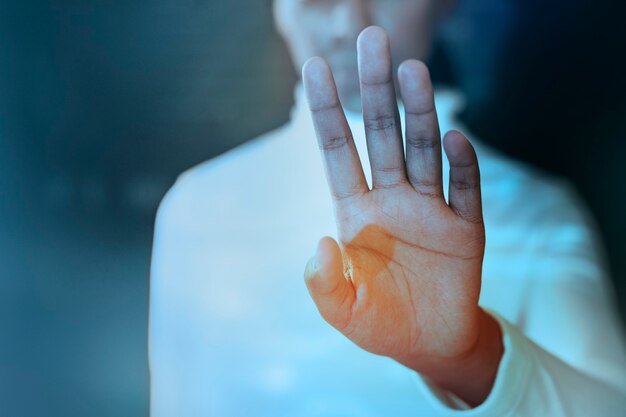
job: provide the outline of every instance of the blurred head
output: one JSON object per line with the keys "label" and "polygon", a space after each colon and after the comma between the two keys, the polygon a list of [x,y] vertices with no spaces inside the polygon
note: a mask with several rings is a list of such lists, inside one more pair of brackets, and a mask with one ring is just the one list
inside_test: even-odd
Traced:
{"label": "blurred head", "polygon": [[356,41],[360,32],[365,28],[372,25],[380,26],[387,31],[391,43],[394,68],[407,58],[426,59],[430,51],[434,29],[439,20],[451,10],[456,0],[274,0],[273,8],[276,26],[286,43],[294,63],[298,71],[307,59],[313,56],[320,56],[328,62],[334,74],[341,100],[348,107],[358,107],[359,95],[359,87],[356,52]]}

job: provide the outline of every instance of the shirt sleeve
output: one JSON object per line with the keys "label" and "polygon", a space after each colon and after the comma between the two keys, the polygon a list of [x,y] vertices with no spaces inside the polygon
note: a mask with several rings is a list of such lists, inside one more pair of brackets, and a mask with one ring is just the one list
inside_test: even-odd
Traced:
{"label": "shirt sleeve", "polygon": [[518,329],[495,312],[489,311],[501,326],[503,337],[504,352],[492,390],[486,400],[479,406],[473,409],[453,394],[437,387],[421,375],[415,373],[415,381],[438,415],[443,416],[470,416],[474,417],[501,416],[567,416],[606,417],[622,415],[626,407],[626,394],[608,383],[591,377],[572,367],[535,344]]}
{"label": "shirt sleeve", "polygon": [[416,373],[415,380],[433,408],[440,416],[552,416],[609,417],[625,415],[626,405],[626,351],[622,326],[618,317],[602,256],[602,248],[594,232],[595,228],[583,211],[581,203],[569,196],[558,201],[565,203],[548,211],[553,217],[545,216],[536,226],[534,253],[526,282],[523,309],[517,322],[513,323],[494,311],[486,309],[498,322],[502,330],[504,351],[492,390],[485,401],[476,408],[470,408],[454,395],[437,387]]}

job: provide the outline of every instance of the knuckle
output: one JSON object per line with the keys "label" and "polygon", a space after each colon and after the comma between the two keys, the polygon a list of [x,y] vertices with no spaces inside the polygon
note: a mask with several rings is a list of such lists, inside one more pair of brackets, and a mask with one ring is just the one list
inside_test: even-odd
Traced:
{"label": "knuckle", "polygon": [[383,166],[375,168],[376,171],[381,173],[394,174],[400,175],[404,174],[406,170],[404,166]]}
{"label": "knuckle", "polygon": [[463,191],[473,191],[478,189],[479,187],[479,182],[467,179],[453,179],[455,180],[451,180],[451,185],[456,189],[454,190]]}
{"label": "knuckle", "polygon": [[415,103],[414,108],[405,110],[407,116],[417,118],[421,118],[424,116],[428,116],[434,113],[436,113],[436,109],[433,102],[431,97],[429,96],[426,103]]}
{"label": "knuckle", "polygon": [[387,131],[395,128],[396,124],[396,120],[395,116],[387,115],[379,115],[374,117],[364,117],[364,124],[366,129],[372,131]]}
{"label": "knuckle", "polygon": [[311,106],[309,107],[310,111],[313,115],[318,115],[318,114],[327,112],[331,111],[335,111],[340,108],[340,105],[338,101],[334,100],[333,101],[313,107]]}
{"label": "knuckle", "polygon": [[460,218],[464,221],[470,224],[475,225],[483,225],[483,218],[481,214],[476,214],[474,211],[467,208],[461,208],[463,209],[456,208],[454,210],[458,216]]}
{"label": "knuckle", "polygon": [[319,146],[320,150],[325,151],[329,151],[341,148],[347,145],[351,141],[351,137],[347,135],[339,135],[337,136],[332,136],[325,138],[321,141]]}
{"label": "knuckle", "polygon": [[415,187],[422,189],[434,189],[439,187],[440,186],[440,182],[431,179],[419,177],[413,174],[409,174],[409,178],[412,185]]}
{"label": "knuckle", "polygon": [[379,189],[392,189],[403,186],[407,184],[406,178],[400,176],[392,178],[386,178],[384,182],[377,178],[374,182],[374,188]]}
{"label": "knuckle", "polygon": [[441,185],[439,182],[423,178],[420,178],[414,175],[410,175],[409,180],[414,189],[419,195],[430,198],[441,198]]}
{"label": "knuckle", "polygon": [[408,145],[416,149],[423,150],[427,150],[434,149],[438,145],[438,141],[432,137],[411,135],[407,135],[406,139]]}
{"label": "knuckle", "polygon": [[350,189],[348,190],[342,191],[336,190],[332,190],[331,193],[332,198],[336,201],[340,201],[348,199],[356,196],[361,194],[360,190],[354,189]]}

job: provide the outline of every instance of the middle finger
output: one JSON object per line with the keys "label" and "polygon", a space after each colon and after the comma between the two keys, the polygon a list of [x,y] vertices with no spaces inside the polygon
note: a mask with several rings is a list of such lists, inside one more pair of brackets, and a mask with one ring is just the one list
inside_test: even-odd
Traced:
{"label": "middle finger", "polygon": [[392,73],[391,56],[389,41],[385,31],[378,27],[369,27],[360,34],[357,44],[363,114],[369,159],[372,171],[372,182],[373,188],[386,188],[407,182],[399,115]]}

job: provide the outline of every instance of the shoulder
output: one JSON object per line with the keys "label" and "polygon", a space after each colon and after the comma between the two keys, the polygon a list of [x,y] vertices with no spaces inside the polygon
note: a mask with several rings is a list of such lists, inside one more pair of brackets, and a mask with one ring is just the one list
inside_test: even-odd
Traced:
{"label": "shoulder", "polygon": [[228,151],[189,169],[181,174],[163,198],[159,206],[156,219],[157,229],[167,224],[176,224],[176,227],[186,229],[194,226],[193,222],[204,215],[230,206],[234,197],[240,198],[244,194],[240,192],[235,194],[232,190],[239,190],[247,184],[254,175],[260,175],[268,164],[272,163],[270,156],[276,154],[276,149],[280,147],[287,137],[287,126],[283,126],[252,139]]}
{"label": "shoulder", "polygon": [[187,194],[207,185],[218,186],[216,182],[217,178],[225,174],[234,175],[241,175],[241,165],[246,166],[249,172],[258,165],[263,163],[264,156],[277,147],[281,146],[281,142],[287,138],[288,124],[276,129],[268,132],[254,138],[219,155],[189,169],[180,175],[168,194],[174,196],[175,199],[178,194]]}

